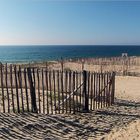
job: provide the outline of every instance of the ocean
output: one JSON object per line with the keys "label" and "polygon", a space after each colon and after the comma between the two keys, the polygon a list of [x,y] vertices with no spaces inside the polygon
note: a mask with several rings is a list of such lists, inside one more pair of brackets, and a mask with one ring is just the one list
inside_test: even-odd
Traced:
{"label": "ocean", "polygon": [[20,63],[33,62],[46,61],[57,60],[61,59],[61,57],[65,59],[74,58],[79,58],[98,57],[108,57],[121,56],[122,53],[128,53],[128,56],[140,56],[140,46],[130,45],[123,45],[125,46],[119,45],[120,46],[114,45],[116,46],[110,45],[67,45],[41,45],[29,46],[25,45],[27,46],[0,46],[0,62],[5,63],[15,63],[19,62]]}

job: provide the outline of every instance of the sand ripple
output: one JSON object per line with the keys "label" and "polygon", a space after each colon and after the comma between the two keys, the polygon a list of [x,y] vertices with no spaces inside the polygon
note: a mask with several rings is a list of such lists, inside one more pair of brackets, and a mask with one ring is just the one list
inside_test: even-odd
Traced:
{"label": "sand ripple", "polygon": [[[19,114],[7,114],[1,113],[0,116],[0,139],[26,139],[30,140],[31,139],[55,139],[53,140],[65,139],[110,139],[114,138],[113,133],[118,131],[118,135],[121,127],[123,127],[133,121],[140,118],[140,104],[135,102],[131,102],[123,100],[116,100],[116,104],[114,106],[96,111],[89,113],[81,113],[73,115],[69,114],[49,115],[28,113],[17,115]],[[106,136],[110,131],[110,134],[107,138]],[[124,134],[125,132],[125,127],[124,129]],[[134,127],[136,126],[131,126]]]}

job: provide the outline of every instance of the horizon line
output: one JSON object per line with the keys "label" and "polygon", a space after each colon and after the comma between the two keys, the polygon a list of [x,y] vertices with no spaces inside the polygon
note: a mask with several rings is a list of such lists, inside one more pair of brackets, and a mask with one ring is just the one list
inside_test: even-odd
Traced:
{"label": "horizon line", "polygon": [[140,46],[140,44],[0,44],[0,46]]}

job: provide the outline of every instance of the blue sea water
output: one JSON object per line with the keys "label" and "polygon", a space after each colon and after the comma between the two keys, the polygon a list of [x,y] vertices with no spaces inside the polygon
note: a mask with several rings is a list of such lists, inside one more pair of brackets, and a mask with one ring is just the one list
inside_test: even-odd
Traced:
{"label": "blue sea water", "polygon": [[99,46],[101,45],[81,45],[83,46],[77,45],[58,45],[54,46],[50,45],[51,46],[47,45],[39,46],[40,45],[36,46],[0,46],[0,61],[3,62],[12,63],[17,62],[21,62],[25,63],[26,62],[40,61],[57,60],[62,58],[60,57],[68,59],[69,58],[78,58],[97,57],[108,57],[121,56],[122,53],[128,53],[129,56],[140,56],[140,46],[131,45],[120,46],[122,45],[117,46],[109,45]]}

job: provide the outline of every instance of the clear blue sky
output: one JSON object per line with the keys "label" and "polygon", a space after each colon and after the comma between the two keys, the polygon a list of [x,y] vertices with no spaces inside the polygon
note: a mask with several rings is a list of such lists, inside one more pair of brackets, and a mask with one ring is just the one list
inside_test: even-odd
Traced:
{"label": "clear blue sky", "polygon": [[122,2],[120,1],[116,2],[110,1],[99,1],[99,2],[92,0],[86,1],[74,0],[70,1],[66,0],[0,0],[0,45],[6,44],[10,45],[17,44],[94,44],[133,44],[140,45],[140,1],[126,1]]}

